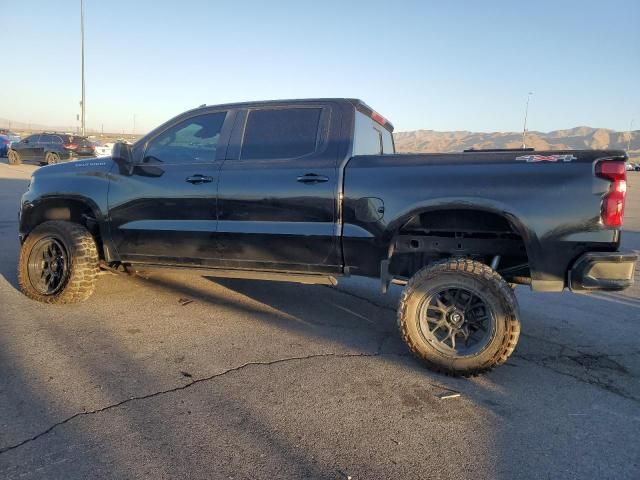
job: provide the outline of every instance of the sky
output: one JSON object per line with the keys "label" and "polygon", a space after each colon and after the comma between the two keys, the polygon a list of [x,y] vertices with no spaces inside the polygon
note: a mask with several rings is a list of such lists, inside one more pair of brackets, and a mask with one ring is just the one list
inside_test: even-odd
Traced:
{"label": "sky", "polygon": [[[134,132],[142,134],[185,110],[204,104],[267,99],[329,97],[357,97],[391,120],[398,132],[417,129],[485,131],[521,131],[528,92],[533,92],[529,107],[528,130],[547,131],[584,125],[619,130],[640,129],[640,0],[470,1],[364,1],[134,0],[85,0],[86,127],[107,132]],[[49,125],[77,126],[81,90],[80,71],[80,0],[0,0],[4,60],[0,72],[0,118]]]}

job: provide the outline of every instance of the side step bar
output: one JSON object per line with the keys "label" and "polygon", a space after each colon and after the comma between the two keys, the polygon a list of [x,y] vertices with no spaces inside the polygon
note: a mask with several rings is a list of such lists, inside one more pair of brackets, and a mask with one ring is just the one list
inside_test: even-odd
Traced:
{"label": "side step bar", "polygon": [[261,271],[234,269],[223,269],[199,267],[183,267],[147,264],[127,264],[127,270],[131,270],[136,272],[157,271],[172,271],[184,273],[190,273],[201,276],[207,276],[223,278],[230,278],[260,280],[288,282],[298,283],[302,284],[337,285],[337,279],[332,276],[320,274],[309,274],[293,272],[283,272]]}

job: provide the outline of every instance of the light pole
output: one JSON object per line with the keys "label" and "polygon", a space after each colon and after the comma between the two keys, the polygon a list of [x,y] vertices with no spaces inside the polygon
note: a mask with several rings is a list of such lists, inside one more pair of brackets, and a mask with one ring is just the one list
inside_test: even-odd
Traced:
{"label": "light pole", "polygon": [[632,119],[630,123],[629,134],[628,138],[626,151],[628,152],[630,148],[630,144],[633,133],[633,124],[635,119]]}
{"label": "light pole", "polygon": [[528,110],[530,98],[533,93],[534,92],[528,92],[525,110],[524,121],[523,129],[522,142],[522,149],[526,149],[526,138],[527,124]]}
{"label": "light pole", "polygon": [[81,135],[84,136],[85,134],[85,76],[84,53],[84,1],[80,0],[80,9],[81,31],[81,81],[82,89],[80,106],[81,104]]}

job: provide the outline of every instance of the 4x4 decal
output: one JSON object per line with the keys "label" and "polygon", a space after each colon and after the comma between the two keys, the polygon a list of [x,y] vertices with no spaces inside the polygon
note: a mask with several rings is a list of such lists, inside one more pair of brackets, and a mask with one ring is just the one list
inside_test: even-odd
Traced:
{"label": "4x4 decal", "polygon": [[562,155],[528,155],[520,156],[515,158],[516,161],[525,161],[529,163],[540,162],[556,162],[560,161],[565,162],[570,162],[578,158],[571,154],[564,154]]}

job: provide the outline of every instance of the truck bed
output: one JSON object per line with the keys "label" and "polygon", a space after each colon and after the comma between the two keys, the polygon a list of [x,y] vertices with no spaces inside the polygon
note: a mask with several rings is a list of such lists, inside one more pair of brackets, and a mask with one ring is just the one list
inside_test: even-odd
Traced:
{"label": "truck bed", "polygon": [[[438,253],[437,238],[485,238],[495,243],[506,238],[509,232],[496,226],[495,231],[482,231],[481,226],[466,234],[465,225],[447,225],[447,219],[455,218],[460,211],[465,219],[486,215],[482,218],[502,218],[523,244],[532,287],[537,290],[562,290],[567,281],[567,272],[571,264],[586,251],[616,251],[620,240],[620,230],[602,225],[600,215],[603,196],[608,192],[610,183],[594,175],[594,164],[598,161],[623,160],[627,157],[622,150],[563,150],[534,152],[522,151],[378,155],[352,157],[345,167],[344,182],[343,244],[345,264],[350,271],[370,275],[380,274],[380,261],[387,257],[389,248],[394,248],[393,238],[403,234],[403,228],[421,233],[429,239],[434,253]],[[384,212],[378,219],[365,215],[372,201],[378,210],[382,205]],[[420,244],[419,253],[429,254],[429,247]],[[425,220],[415,228],[416,217]],[[372,200],[372,192],[376,192],[376,200]],[[439,219],[434,224],[428,219]]]}

